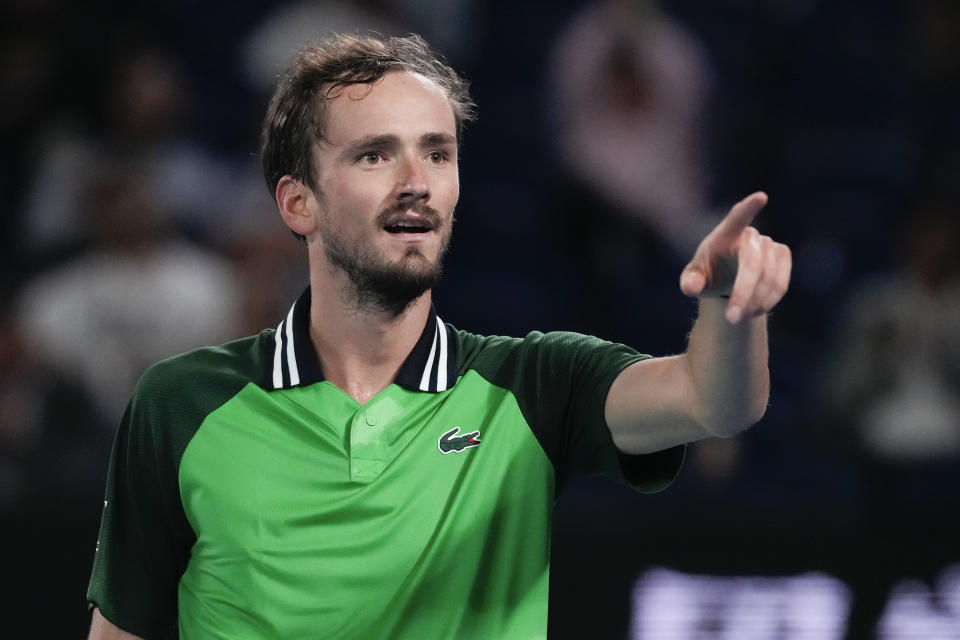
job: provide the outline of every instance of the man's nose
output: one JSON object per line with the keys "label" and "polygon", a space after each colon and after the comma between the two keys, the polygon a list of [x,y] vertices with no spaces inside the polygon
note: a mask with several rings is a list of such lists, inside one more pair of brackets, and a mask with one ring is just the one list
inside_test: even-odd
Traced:
{"label": "man's nose", "polygon": [[413,200],[413,201],[429,199],[429,186],[427,176],[421,163],[417,158],[408,158],[401,163],[397,182],[398,198],[401,200]]}

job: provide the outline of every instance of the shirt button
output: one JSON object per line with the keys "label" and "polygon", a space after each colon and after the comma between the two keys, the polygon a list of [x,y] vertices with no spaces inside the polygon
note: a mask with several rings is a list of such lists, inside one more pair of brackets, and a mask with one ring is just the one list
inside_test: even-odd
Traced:
{"label": "shirt button", "polygon": [[375,426],[377,422],[376,416],[372,414],[366,414],[365,419],[366,423],[370,426]]}

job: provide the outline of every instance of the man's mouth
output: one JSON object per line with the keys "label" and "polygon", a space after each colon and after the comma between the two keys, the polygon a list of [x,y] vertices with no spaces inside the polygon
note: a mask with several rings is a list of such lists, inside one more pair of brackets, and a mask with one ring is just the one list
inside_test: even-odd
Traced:
{"label": "man's mouth", "polygon": [[425,221],[411,220],[403,220],[394,223],[385,225],[384,228],[388,233],[396,234],[405,233],[427,233],[433,229],[433,225]]}
{"label": "man's mouth", "polygon": [[424,234],[432,231],[439,226],[438,216],[430,212],[398,211],[386,215],[382,221],[382,228],[389,233],[394,234]]}

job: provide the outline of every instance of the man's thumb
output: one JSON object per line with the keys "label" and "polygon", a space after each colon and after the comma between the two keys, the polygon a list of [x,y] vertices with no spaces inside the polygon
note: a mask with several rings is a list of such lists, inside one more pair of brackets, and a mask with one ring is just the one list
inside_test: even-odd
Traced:
{"label": "man's thumb", "polygon": [[697,268],[688,266],[681,274],[680,283],[680,288],[685,295],[692,297],[698,296],[703,290],[706,284],[706,276]]}

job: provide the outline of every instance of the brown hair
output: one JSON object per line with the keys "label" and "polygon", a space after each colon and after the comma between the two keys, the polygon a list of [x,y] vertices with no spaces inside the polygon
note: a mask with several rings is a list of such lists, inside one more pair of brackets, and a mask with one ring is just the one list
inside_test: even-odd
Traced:
{"label": "brown hair", "polygon": [[418,35],[384,38],[338,34],[310,45],[301,50],[282,76],[268,106],[261,132],[260,144],[262,168],[269,190],[273,193],[280,178],[288,174],[317,192],[312,150],[323,139],[326,102],[337,88],[355,84],[371,84],[392,71],[408,71],[420,74],[433,81],[445,91],[453,108],[459,142],[464,123],[475,118],[475,105],[469,96],[468,82],[460,76]]}

